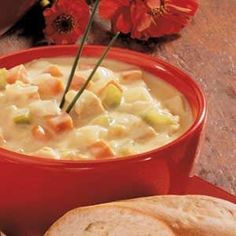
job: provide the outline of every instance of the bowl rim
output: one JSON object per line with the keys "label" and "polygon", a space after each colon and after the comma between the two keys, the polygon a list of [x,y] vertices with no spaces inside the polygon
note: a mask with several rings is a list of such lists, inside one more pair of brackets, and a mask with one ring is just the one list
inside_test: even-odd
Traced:
{"label": "bowl rim", "polygon": [[[151,60],[151,61],[164,67],[167,71],[170,70],[174,73],[187,79],[188,83],[193,89],[198,98],[199,106],[200,108],[197,115],[192,124],[183,134],[169,143],[160,147],[153,149],[149,151],[138,154],[130,155],[119,158],[112,158],[101,160],[58,160],[27,155],[11,151],[0,147],[0,153],[1,159],[12,163],[23,164],[36,164],[38,168],[43,167],[50,167],[77,168],[92,168],[106,165],[112,163],[120,163],[124,162],[128,163],[137,162],[142,162],[149,159],[154,158],[152,154],[163,152],[178,144],[182,142],[193,134],[200,126],[205,124],[206,120],[207,112],[207,105],[205,96],[201,88],[196,81],[195,81],[187,74],[180,69],[159,58],[139,52],[117,47],[112,47],[109,53],[120,53],[124,54],[128,57],[130,55],[139,58],[141,57],[147,60]],[[78,45],[56,45],[48,46],[36,47],[15,52],[6,55],[0,56],[0,62],[6,60],[10,57],[14,57],[26,54],[33,52],[41,52],[49,50],[69,49],[74,50],[78,49]],[[106,47],[102,45],[86,45],[85,48],[95,50],[102,50]],[[120,60],[117,58],[112,58],[112,60]],[[174,86],[178,91],[180,90]],[[61,56],[67,56],[62,54]],[[44,57],[50,57],[49,55]]]}

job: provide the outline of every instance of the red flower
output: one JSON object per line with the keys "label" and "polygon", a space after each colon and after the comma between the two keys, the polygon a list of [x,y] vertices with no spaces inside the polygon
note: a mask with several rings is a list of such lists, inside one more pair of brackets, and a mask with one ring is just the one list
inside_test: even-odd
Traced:
{"label": "red flower", "polygon": [[46,26],[44,32],[47,39],[51,42],[57,44],[71,44],[75,43],[82,34],[83,34],[89,19],[89,8],[85,1],[86,0],[57,0],[51,8],[47,8],[43,13],[45,18]]}
{"label": "red flower", "polygon": [[111,20],[112,28],[115,32],[119,31],[125,33],[131,33],[131,38],[146,39],[150,37],[159,37],[164,35],[168,35],[177,33],[188,23],[190,19],[195,13],[198,7],[197,0],[101,0],[99,9],[99,13],[102,18]]}

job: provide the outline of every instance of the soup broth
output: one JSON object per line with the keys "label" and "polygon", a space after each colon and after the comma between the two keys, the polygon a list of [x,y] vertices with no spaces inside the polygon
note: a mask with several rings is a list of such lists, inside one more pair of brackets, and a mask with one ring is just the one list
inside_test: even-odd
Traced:
{"label": "soup broth", "polygon": [[44,58],[33,61],[26,64],[17,66],[9,70],[0,69],[0,146],[6,149],[31,156],[35,156],[55,159],[74,160],[88,160],[124,157],[129,155],[146,152],[162,146],[174,140],[182,134],[191,126],[193,118],[190,106],[182,94],[172,86],[158,78],[134,66],[110,60],[105,60],[102,66],[98,68],[92,80],[69,114],[65,110],[90,74],[96,60],[92,58],[83,58],[75,73],[70,89],[66,95],[64,108],[60,110],[59,106],[71,68],[73,61],[72,57],[66,58]]}

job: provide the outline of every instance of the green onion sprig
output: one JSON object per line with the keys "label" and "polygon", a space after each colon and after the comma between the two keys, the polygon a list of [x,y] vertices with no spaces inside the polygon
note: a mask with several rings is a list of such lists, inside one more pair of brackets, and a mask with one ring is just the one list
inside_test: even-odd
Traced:
{"label": "green onion sprig", "polygon": [[85,33],[83,37],[79,48],[75,59],[73,65],[72,69],[69,76],[66,87],[61,100],[60,107],[62,109],[65,103],[65,99],[66,93],[67,93],[69,89],[75,73],[80,58],[84,47],[84,45],[87,39],[89,33],[92,26],[93,21],[94,19],[95,13],[99,3],[99,0],[96,0],[87,26],[86,29]]}
{"label": "green onion sprig", "polygon": [[109,51],[111,48],[113,44],[118,37],[120,33],[118,32],[112,39],[107,47],[98,61],[92,71],[85,83],[78,92],[72,101],[68,106],[66,110],[67,113],[71,113],[70,112],[75,104],[86,88],[96,72],[98,68],[101,64]]}

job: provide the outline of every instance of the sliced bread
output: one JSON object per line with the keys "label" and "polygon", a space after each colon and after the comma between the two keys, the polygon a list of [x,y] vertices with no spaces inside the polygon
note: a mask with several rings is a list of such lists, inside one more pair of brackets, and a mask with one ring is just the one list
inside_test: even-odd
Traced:
{"label": "sliced bread", "polygon": [[144,212],[123,206],[101,205],[99,206],[87,207],[74,209],[66,214],[55,223],[51,227],[46,233],[45,236],[173,236],[175,235],[170,228],[166,224],[154,217]]}

